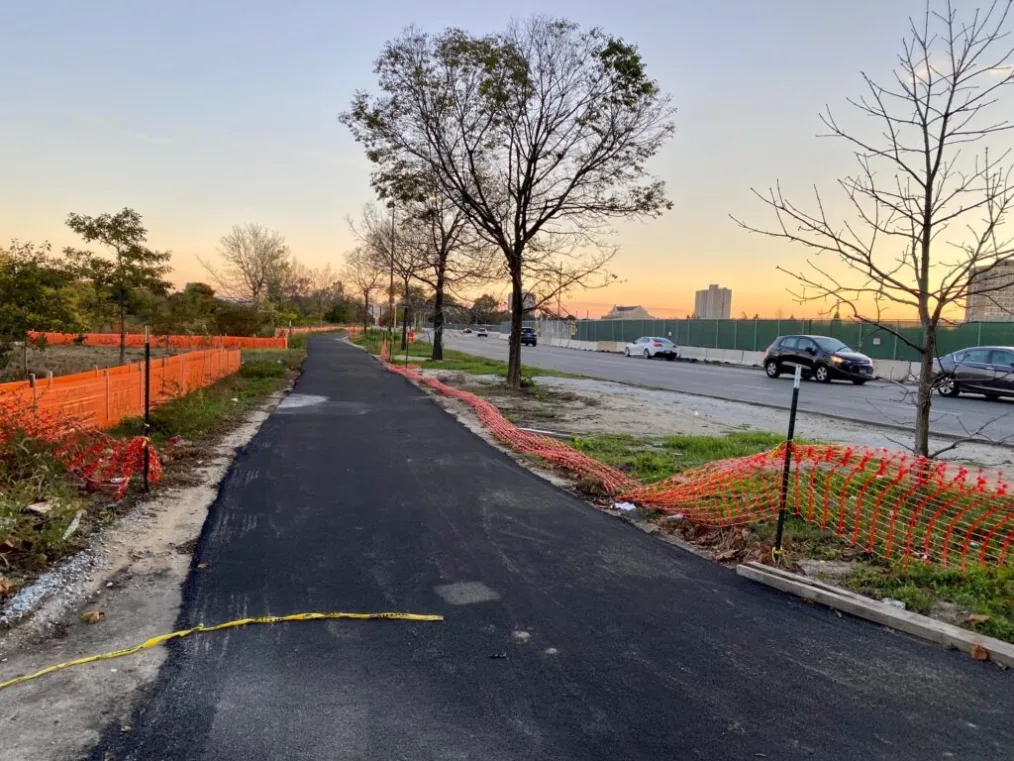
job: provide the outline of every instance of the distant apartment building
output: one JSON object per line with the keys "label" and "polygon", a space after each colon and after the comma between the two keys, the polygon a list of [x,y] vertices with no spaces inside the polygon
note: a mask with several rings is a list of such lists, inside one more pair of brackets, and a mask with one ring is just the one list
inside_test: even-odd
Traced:
{"label": "distant apartment building", "polygon": [[716,284],[712,284],[705,290],[700,290],[695,292],[695,302],[694,317],[701,319],[729,319],[731,314],[732,291],[728,288],[723,288]]}
{"label": "distant apartment building", "polygon": [[[534,319],[538,298],[534,292],[528,291],[522,293],[522,311],[525,319]],[[512,310],[513,298],[508,298],[507,303],[507,308],[509,314]]]}
{"label": "distant apartment building", "polygon": [[615,305],[609,312],[602,316],[602,320],[611,320],[615,319],[622,320],[652,320],[657,319],[652,316],[640,305],[625,306]]}
{"label": "distant apartment building", "polygon": [[966,308],[966,320],[971,322],[986,321],[1014,321],[1014,262],[1006,262],[986,271],[982,268],[975,271],[970,280],[970,288]]}

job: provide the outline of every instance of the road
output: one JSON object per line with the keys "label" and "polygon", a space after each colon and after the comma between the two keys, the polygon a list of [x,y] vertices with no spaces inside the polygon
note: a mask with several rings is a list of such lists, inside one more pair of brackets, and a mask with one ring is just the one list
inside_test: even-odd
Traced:
{"label": "road", "polygon": [[473,435],[405,379],[385,371],[364,353],[329,336],[316,336],[296,390],[237,459],[209,514],[185,589],[180,626],[258,615],[330,610],[443,613],[445,623],[334,621],[250,627],[179,640],[126,730],[112,725],[92,759],[241,761],[454,760],[779,759],[924,761],[929,758],[998,759],[1014,748],[1014,697],[1009,673],[752,584],[729,570],[668,545],[560,491]]}
{"label": "road", "polygon": [[[757,369],[701,363],[673,362],[627,358],[619,354],[583,351],[547,346],[523,347],[522,362],[533,367],[558,370],[606,380],[637,384],[675,391],[787,409],[791,401],[791,376],[770,380]],[[915,407],[896,384],[876,382],[859,387],[847,382],[836,382],[826,385],[808,381],[801,390],[799,410],[879,425],[899,426],[913,430]],[[933,434],[961,437],[980,429],[985,436],[997,441],[1009,436],[1014,427],[1014,400],[988,401],[981,397],[944,398],[937,395],[933,401]],[[486,357],[507,360],[507,341],[492,337],[485,339],[450,333],[446,338],[447,347]]]}

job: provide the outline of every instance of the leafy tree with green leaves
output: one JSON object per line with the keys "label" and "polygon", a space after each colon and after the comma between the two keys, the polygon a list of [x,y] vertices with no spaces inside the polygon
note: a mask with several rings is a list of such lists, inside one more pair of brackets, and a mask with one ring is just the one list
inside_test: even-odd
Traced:
{"label": "leafy tree with green leaves", "polygon": [[37,246],[29,242],[14,240],[0,257],[0,368],[5,367],[15,343],[20,342],[27,348],[29,333],[33,331],[70,331],[78,328],[68,287],[73,280],[73,275],[57,260],[51,256],[51,247],[47,242]]}
{"label": "leafy tree with green leaves", "polygon": [[520,387],[520,331],[525,314],[524,293],[548,274],[563,289],[584,285],[595,279],[614,253],[602,241],[613,219],[655,217],[670,207],[663,183],[650,175],[647,164],[674,132],[670,99],[648,75],[637,48],[596,28],[586,29],[560,18],[538,17],[512,24],[502,33],[479,37],[455,28],[434,36],[412,29],[387,44],[375,64],[379,93],[358,92],[342,119],[376,165],[372,182],[381,195],[396,195],[403,177],[424,174],[436,194],[456,205],[483,238],[502,252],[511,284],[511,332],[507,381],[514,388]]}
{"label": "leafy tree with green leaves", "polygon": [[155,331],[160,334],[184,333],[189,334],[209,334],[214,332],[219,304],[212,287],[202,282],[192,282],[186,284],[183,290],[169,295],[160,305],[152,324]]}
{"label": "leafy tree with green leaves", "polygon": [[475,299],[472,306],[473,319],[475,323],[486,324],[491,324],[499,321],[506,316],[506,312],[501,309],[500,302],[495,296],[488,294],[484,294]]}
{"label": "leafy tree with green leaves", "polygon": [[99,243],[111,250],[106,254],[112,258],[85,250],[67,247],[65,254],[78,276],[92,282],[99,303],[106,301],[114,302],[118,309],[120,341],[119,362],[124,364],[126,344],[126,318],[129,295],[133,289],[144,289],[153,294],[164,295],[170,290],[170,283],[164,279],[171,269],[168,264],[172,254],[153,250],[146,245],[147,231],[143,224],[141,215],[133,209],[125,208],[115,214],[107,213],[94,217],[70,213],[65,223],[87,243]]}

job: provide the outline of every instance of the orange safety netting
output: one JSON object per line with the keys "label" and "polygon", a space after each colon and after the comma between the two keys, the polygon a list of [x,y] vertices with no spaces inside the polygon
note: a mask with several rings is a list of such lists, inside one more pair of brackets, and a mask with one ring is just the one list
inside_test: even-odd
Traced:
{"label": "orange safety netting", "polygon": [[71,472],[83,479],[92,488],[111,488],[117,500],[125,494],[134,476],[143,473],[145,454],[147,450],[149,463],[149,482],[154,483],[162,478],[162,465],[158,454],[148,438],[139,436],[128,440],[116,439],[95,428],[67,416],[34,410],[17,400],[7,399],[0,403],[0,458],[12,457],[10,449],[22,438],[42,445]]}
{"label": "orange safety netting", "polygon": [[276,328],[274,334],[276,338],[292,335],[312,334],[312,333],[341,331],[349,330],[349,328],[335,325],[329,325],[327,326],[301,327],[285,328]]}
{"label": "orange safety netting", "polygon": [[[168,335],[151,335],[150,340],[152,347],[191,349],[225,348],[230,349],[287,349],[287,342],[284,336],[269,338],[234,336]],[[79,334],[30,332],[29,339],[33,341],[43,334],[48,345],[61,345],[80,344],[90,346],[98,346],[119,347],[120,337],[118,333],[91,333]],[[126,346],[132,348],[142,348],[145,343],[145,334],[126,334]]]}
{"label": "orange safety netting", "polygon": [[[140,362],[107,369],[28,381],[0,384],[0,406],[30,410],[53,419],[72,420],[87,427],[106,428],[114,426],[125,418],[141,416],[144,411],[144,362]],[[152,359],[150,393],[152,407],[196,389],[205,387],[239,370],[241,355],[239,350],[212,349]]]}
{"label": "orange safety netting", "polygon": [[[786,495],[787,511],[871,553],[906,563],[913,559],[949,567],[995,568],[1012,565],[1011,545],[1014,541],[1014,494],[1002,474],[991,474],[891,450],[835,445],[794,445]],[[520,453],[537,456],[574,474],[597,482],[612,497],[708,526],[725,527],[755,523],[777,517],[781,503],[786,445],[752,456],[714,462],[647,485],[552,438],[520,430],[486,400],[423,375],[415,368],[385,364],[387,368],[444,395],[466,402],[498,440]],[[390,357],[384,345],[381,357]]]}

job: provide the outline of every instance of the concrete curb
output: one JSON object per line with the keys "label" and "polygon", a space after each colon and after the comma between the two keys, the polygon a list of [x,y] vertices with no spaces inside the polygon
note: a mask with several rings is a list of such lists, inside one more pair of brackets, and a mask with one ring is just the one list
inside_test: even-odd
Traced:
{"label": "concrete curb", "polygon": [[737,575],[827,606],[917,637],[949,649],[957,649],[979,660],[987,659],[1007,668],[1014,668],[1014,645],[918,614],[893,607],[850,591],[776,568],[753,562],[737,566]]}

